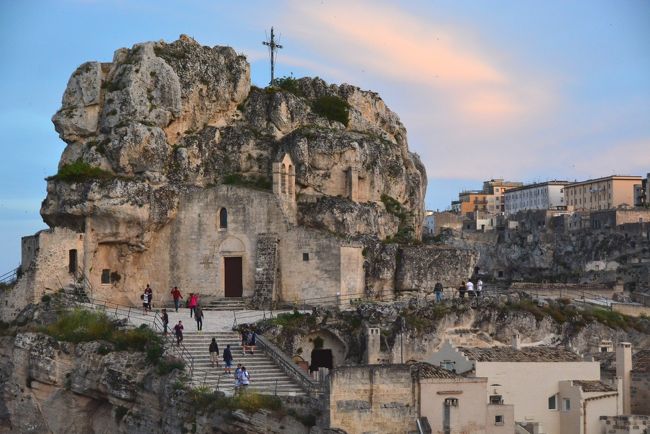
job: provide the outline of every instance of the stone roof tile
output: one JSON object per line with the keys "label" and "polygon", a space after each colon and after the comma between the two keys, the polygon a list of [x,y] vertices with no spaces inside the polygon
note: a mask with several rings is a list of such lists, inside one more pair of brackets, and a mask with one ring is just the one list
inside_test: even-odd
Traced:
{"label": "stone roof tile", "polygon": [[412,364],[412,368],[413,372],[418,374],[419,378],[436,378],[449,379],[464,378],[464,377],[443,368],[424,362],[417,362]]}
{"label": "stone roof tile", "polygon": [[582,388],[583,392],[615,392],[617,391],[616,387],[598,380],[573,380],[573,384]]}
{"label": "stone roof tile", "polygon": [[509,346],[482,348],[466,347],[459,347],[459,349],[470,360],[482,362],[575,362],[584,360],[579,354],[566,349],[546,346],[524,347],[517,350]]}

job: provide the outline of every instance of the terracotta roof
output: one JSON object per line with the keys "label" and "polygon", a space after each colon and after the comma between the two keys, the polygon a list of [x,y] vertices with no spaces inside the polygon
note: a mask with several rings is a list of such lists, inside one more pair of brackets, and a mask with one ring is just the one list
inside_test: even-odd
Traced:
{"label": "terracotta roof", "polygon": [[417,362],[412,364],[412,372],[417,373],[420,378],[442,378],[447,379],[464,378],[457,374],[440,367],[424,362]]}
{"label": "terracotta roof", "polygon": [[582,388],[583,392],[615,392],[618,390],[614,386],[610,385],[598,380],[573,380],[573,384]]}
{"label": "terracotta roof", "polygon": [[633,372],[642,373],[650,373],[650,349],[649,349],[639,351],[632,356],[632,368]]}
{"label": "terracotta roof", "polygon": [[518,350],[508,346],[501,347],[482,348],[464,347],[458,348],[467,358],[474,361],[485,362],[552,362],[583,361],[582,357],[576,353],[562,348],[543,346],[527,347],[523,347]]}

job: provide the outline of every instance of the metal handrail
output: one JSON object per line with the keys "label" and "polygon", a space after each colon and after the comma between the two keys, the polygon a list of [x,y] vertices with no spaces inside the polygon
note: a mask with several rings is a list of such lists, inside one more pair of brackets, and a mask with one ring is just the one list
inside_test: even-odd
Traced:
{"label": "metal handrail", "polygon": [[17,279],[18,271],[21,267],[17,267],[1,275],[0,276],[0,283],[7,284],[13,282]]}
{"label": "metal handrail", "polygon": [[139,318],[148,322],[152,325],[153,330],[161,333],[166,344],[166,351],[170,351],[177,354],[185,363],[189,371],[190,378],[193,378],[194,368],[194,358],[186,347],[181,343],[176,343],[171,334],[164,334],[164,326],[162,320],[158,312],[153,312],[154,316],[150,319],[147,314],[141,314],[142,308],[138,307],[121,305],[112,301],[94,297],[94,292],[91,283],[81,268],[78,268],[75,277],[81,281],[84,290],[90,290],[90,295],[86,293],[89,300],[89,304],[96,307],[102,307],[105,313],[108,312],[107,306],[115,317],[119,318],[118,312],[122,313],[126,312],[126,318],[128,322],[132,318]]}
{"label": "metal handrail", "polygon": [[295,380],[310,394],[321,394],[322,391],[319,383],[314,380],[300,368],[276,346],[264,337],[258,335],[256,338],[256,345],[265,351],[268,356],[274,360],[279,367],[285,371],[285,373]]}

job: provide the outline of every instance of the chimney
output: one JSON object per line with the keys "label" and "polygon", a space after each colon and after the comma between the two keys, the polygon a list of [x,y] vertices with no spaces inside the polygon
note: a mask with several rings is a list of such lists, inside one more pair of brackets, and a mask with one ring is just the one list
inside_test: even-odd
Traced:
{"label": "chimney", "polygon": [[627,415],[631,414],[631,395],[630,391],[631,385],[632,355],[631,344],[628,342],[621,342],[617,344],[616,353],[616,376],[622,380],[623,400],[623,414]]}
{"label": "chimney", "polygon": [[521,342],[519,333],[515,333],[512,337],[512,348],[516,350],[519,350],[521,347]]}
{"label": "chimney", "polygon": [[366,331],[367,335],[366,364],[378,364],[379,362],[381,349],[380,344],[380,328],[371,327],[367,327]]}

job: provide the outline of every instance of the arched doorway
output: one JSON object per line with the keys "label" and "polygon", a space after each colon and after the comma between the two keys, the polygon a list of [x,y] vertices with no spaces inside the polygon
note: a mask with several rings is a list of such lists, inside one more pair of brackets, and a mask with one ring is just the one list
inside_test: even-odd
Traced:
{"label": "arched doorway", "polygon": [[222,261],[224,297],[243,297],[243,259],[245,252],[244,244],[238,239],[234,237],[229,237],[221,244],[219,252]]}

